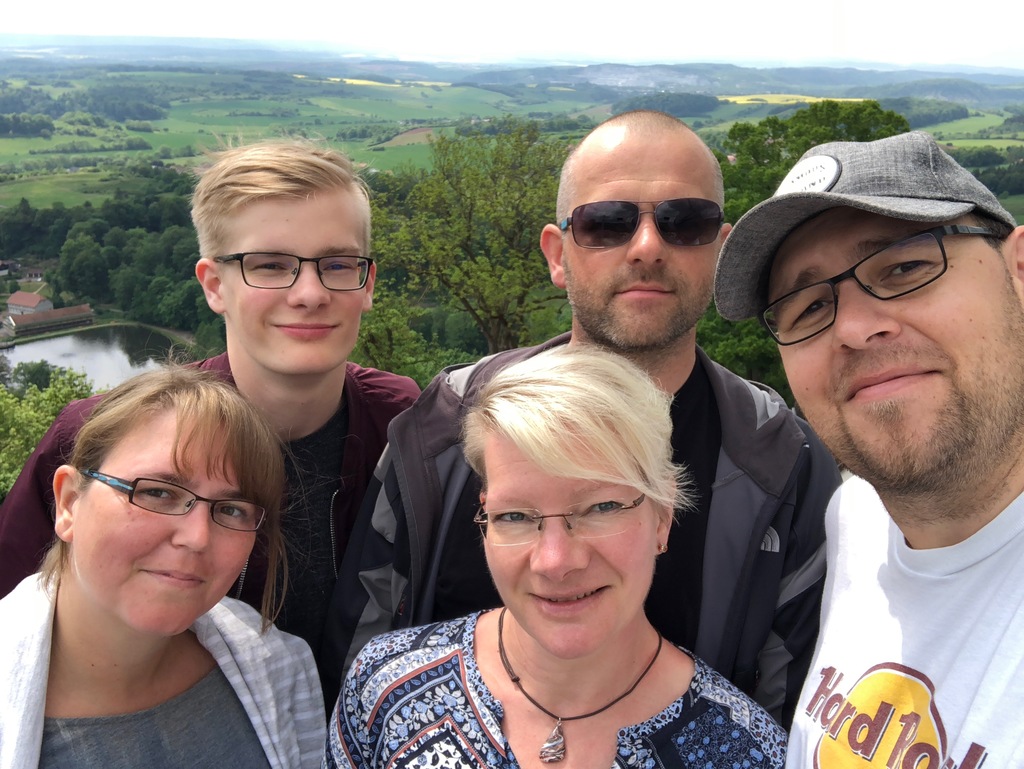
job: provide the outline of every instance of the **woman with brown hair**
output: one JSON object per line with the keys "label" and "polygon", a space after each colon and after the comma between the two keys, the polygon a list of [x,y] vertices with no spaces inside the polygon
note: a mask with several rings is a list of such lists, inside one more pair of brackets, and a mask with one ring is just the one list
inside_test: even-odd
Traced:
{"label": "woman with brown hair", "polygon": [[13,767],[311,766],[316,762],[324,734],[321,692],[310,650],[303,641],[271,626],[278,604],[271,577],[260,613],[225,595],[244,568],[255,544],[266,552],[272,570],[283,560],[279,509],[284,478],[280,441],[260,412],[218,376],[192,368],[171,367],[132,378],[106,395],[79,431],[72,457],[54,475],[56,541],[38,574],[27,578],[0,603],[0,672],[6,695],[0,709],[0,766]]}

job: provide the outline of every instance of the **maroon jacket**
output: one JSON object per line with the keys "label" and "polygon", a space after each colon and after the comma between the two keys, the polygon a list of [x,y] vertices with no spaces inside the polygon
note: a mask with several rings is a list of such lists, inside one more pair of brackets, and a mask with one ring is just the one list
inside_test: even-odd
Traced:
{"label": "maroon jacket", "polygon": [[[70,457],[79,428],[103,395],[72,402],[62,410],[33,453],[0,508],[0,598],[8,594],[23,578],[35,572],[54,537],[54,501],[52,481],[55,470]],[[392,418],[410,406],[419,394],[419,388],[411,379],[348,362],[344,389],[347,405],[349,430],[340,471],[343,493],[338,495],[333,511],[337,534],[337,559],[340,563],[357,512],[378,460],[387,442],[387,428]],[[266,564],[252,557],[246,572],[241,598],[258,609],[261,601]],[[219,372],[233,384],[227,354],[222,355],[198,363],[200,368]]]}

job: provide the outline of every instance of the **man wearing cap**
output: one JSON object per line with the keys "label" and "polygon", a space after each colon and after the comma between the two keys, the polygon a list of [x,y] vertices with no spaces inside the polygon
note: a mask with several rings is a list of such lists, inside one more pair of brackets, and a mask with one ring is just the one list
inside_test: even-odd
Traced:
{"label": "man wearing cap", "polygon": [[723,249],[716,274],[716,299],[721,315],[735,320],[757,315],[776,341],[798,404],[838,459],[857,475],[835,494],[827,514],[828,570],[819,640],[794,719],[788,767],[921,767],[949,769],[1024,766],[1024,733],[1019,726],[1024,700],[1024,231],[991,193],[924,133],[915,132],[867,143],[829,143],[810,150],[785,179],[776,194],[741,218]]}
{"label": "man wearing cap", "polygon": [[814,643],[824,572],[823,511],[840,478],[833,459],[815,435],[776,395],[740,378],[709,359],[697,345],[695,326],[710,302],[717,253],[730,226],[722,222],[723,185],[720,164],[702,140],[680,120],[660,112],[638,111],[618,115],[595,129],[575,148],[562,169],[554,222],[544,228],[539,240],[555,285],[566,290],[573,312],[572,331],[536,347],[509,351],[440,373],[408,413],[391,424],[388,447],[375,475],[382,488],[374,501],[369,492],[357,523],[361,548],[346,557],[336,592],[332,651],[321,656],[341,663],[360,649],[371,633],[465,615],[501,603],[487,569],[474,516],[480,505],[481,485],[461,454],[460,420],[482,386],[502,367],[556,345],[598,344],[635,362],[673,395],[673,459],[688,466],[698,501],[694,510],[679,511],[645,605],[649,619],[666,639],[696,653],[742,688],[785,725],[791,717]]}

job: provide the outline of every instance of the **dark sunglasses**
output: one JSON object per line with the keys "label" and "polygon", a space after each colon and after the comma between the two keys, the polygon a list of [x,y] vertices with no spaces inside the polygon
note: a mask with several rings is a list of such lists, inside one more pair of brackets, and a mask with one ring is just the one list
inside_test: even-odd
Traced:
{"label": "dark sunglasses", "polygon": [[660,235],[668,244],[680,246],[697,246],[709,244],[718,236],[724,217],[721,207],[716,202],[700,198],[681,198],[658,202],[653,211],[640,211],[639,203],[630,201],[600,201],[579,205],[559,226],[563,233],[571,227],[574,241],[579,247],[593,249],[617,247],[629,242],[638,228],[641,214],[652,213]]}

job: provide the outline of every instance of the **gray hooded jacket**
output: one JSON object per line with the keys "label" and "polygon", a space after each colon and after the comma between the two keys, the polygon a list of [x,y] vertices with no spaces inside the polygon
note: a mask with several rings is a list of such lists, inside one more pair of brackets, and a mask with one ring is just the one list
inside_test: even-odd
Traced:
{"label": "gray hooded jacket", "polygon": [[[713,362],[698,348],[721,415],[722,439],[706,532],[700,616],[694,652],[753,697],[784,725],[790,722],[816,639],[825,569],[823,512],[840,479],[834,460],[805,422],[794,414],[774,392],[750,383]],[[450,367],[436,377],[413,406],[390,422],[387,446],[367,493],[351,539],[362,546],[350,548],[341,568],[328,621],[321,665],[326,695],[337,691],[344,673],[366,641],[379,632],[433,622],[433,600],[443,542],[471,472],[460,447],[460,421],[482,385],[502,367],[569,340],[568,333],[536,347],[501,352],[470,365]]]}

